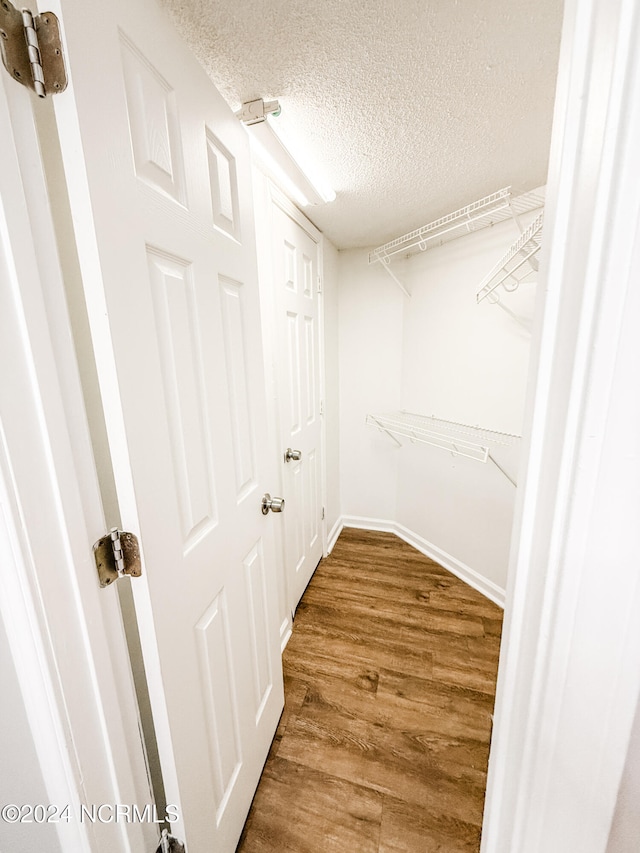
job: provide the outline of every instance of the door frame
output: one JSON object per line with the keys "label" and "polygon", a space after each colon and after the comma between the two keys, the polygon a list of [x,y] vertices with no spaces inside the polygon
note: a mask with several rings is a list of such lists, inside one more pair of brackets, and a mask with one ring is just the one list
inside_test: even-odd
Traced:
{"label": "door frame", "polygon": [[640,341],[628,318],[639,315],[637,269],[640,252],[640,187],[637,180],[637,151],[640,146],[640,67],[635,48],[640,38],[640,10],[634,0],[566,0],[545,212],[545,229],[525,426],[525,477],[516,505],[481,853],[602,853],[606,849],[640,692],[640,596],[638,556],[640,398],[637,389]]}

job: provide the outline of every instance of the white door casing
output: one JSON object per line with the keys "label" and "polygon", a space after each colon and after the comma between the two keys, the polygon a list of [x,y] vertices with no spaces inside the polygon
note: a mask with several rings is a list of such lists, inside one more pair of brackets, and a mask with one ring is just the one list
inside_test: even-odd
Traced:
{"label": "white door casing", "polygon": [[[157,827],[151,823],[108,820],[112,803],[152,805],[137,717],[137,712],[115,589],[99,590],[91,545],[105,530],[81,391],[32,110],[43,105],[2,71],[0,83],[0,145],[3,167],[0,171],[0,361],[3,366],[0,401],[0,614],[24,703],[23,709],[40,770],[26,760],[17,779],[3,772],[1,802],[22,808],[22,821],[0,820],[0,847],[15,850],[39,849],[136,853],[157,843]],[[83,819],[81,808],[104,805],[104,821]],[[14,704],[4,722],[21,710]]]}
{"label": "white door casing", "polygon": [[640,398],[637,372],[640,361],[638,264],[640,260],[640,193],[637,158],[640,141],[640,70],[637,47],[640,36],[640,8],[634,0],[566,0],[548,184],[538,315],[532,350],[532,380],[528,397],[526,470],[516,509],[481,849],[484,853],[605,853],[640,692],[640,576],[637,568],[640,548]]}
{"label": "white door casing", "polygon": [[284,701],[274,603],[273,527],[281,518],[261,513],[261,497],[269,488],[264,430],[265,406],[248,145],[245,132],[153,0],[105,4],[55,0],[52,9],[62,17],[71,88],[56,101],[56,111],[123,526],[140,536],[144,575],[133,586],[167,799],[181,811],[173,833],[185,838],[190,852],[235,849]]}
{"label": "white door casing", "polygon": [[[274,271],[279,339],[277,364],[278,408],[281,442],[280,460],[283,474],[283,489],[288,508],[284,521],[286,571],[290,608],[294,610],[323,554],[323,446],[321,400],[321,355],[320,252],[319,237],[311,225],[305,229],[302,216],[297,216],[273,194],[272,206]],[[287,449],[300,452],[300,459],[286,459]]]}

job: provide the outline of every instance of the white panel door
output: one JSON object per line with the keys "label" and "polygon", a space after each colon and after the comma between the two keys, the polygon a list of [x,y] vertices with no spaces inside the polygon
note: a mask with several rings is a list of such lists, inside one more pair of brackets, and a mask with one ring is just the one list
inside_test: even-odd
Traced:
{"label": "white panel door", "polygon": [[[286,569],[291,609],[295,608],[322,556],[322,437],[319,338],[319,245],[312,236],[274,202],[275,262],[275,278],[279,308],[280,348],[278,389],[284,490],[287,508],[284,524]],[[288,449],[299,452],[300,459],[287,457]]]}
{"label": "white panel door", "polygon": [[234,851],[284,702],[275,598],[273,528],[280,517],[261,514],[261,498],[271,485],[265,477],[265,402],[248,144],[245,132],[153,0],[55,1],[52,6],[62,19],[72,85],[55,103],[68,184],[123,525],[140,536],[144,574],[133,586],[167,799],[180,809],[173,833],[186,840],[189,853]]}

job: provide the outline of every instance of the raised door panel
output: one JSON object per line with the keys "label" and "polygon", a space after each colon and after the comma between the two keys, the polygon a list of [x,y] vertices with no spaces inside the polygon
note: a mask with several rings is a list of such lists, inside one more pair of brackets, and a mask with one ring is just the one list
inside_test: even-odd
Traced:
{"label": "raised door panel", "polygon": [[126,100],[130,134],[136,176],[152,187],[181,203],[185,203],[185,192],[180,130],[176,95],[170,85],[159,72],[124,34],[120,33]]}
{"label": "raised door panel", "polygon": [[245,330],[244,289],[241,283],[220,277],[220,294],[227,380],[229,410],[235,468],[236,498],[238,502],[244,500],[255,488],[255,447],[251,407],[251,378],[248,372],[248,356]]}
{"label": "raised door panel", "polygon": [[230,798],[242,765],[241,735],[238,723],[239,711],[232,652],[232,640],[229,628],[229,617],[226,593],[223,589],[211,603],[197,624],[196,628],[208,727],[210,758],[213,769],[213,786],[215,793],[215,819],[218,824],[223,816],[225,807]]}
{"label": "raised door panel", "polygon": [[240,241],[241,237],[238,210],[239,201],[236,165],[236,159],[217,138],[213,132],[207,128],[206,134],[209,176],[213,217],[215,226],[229,236]]}
{"label": "raised door panel", "polygon": [[172,457],[176,488],[182,523],[183,547],[186,552],[217,523],[217,516],[210,428],[205,383],[206,374],[201,345],[202,332],[191,263],[148,248],[148,263],[155,314],[158,347],[163,381],[165,409],[170,432]]}
{"label": "raised door panel", "polygon": [[318,469],[318,452],[316,448],[311,448],[308,453],[305,469],[305,496],[304,529],[305,549],[308,554],[312,555],[317,552],[317,547],[320,543],[320,526],[321,514],[318,500],[320,491],[319,487],[320,473]]}
{"label": "raised door panel", "polygon": [[286,351],[284,355],[284,366],[286,377],[284,396],[286,409],[283,413],[285,420],[285,429],[290,437],[291,441],[295,441],[302,428],[301,397],[301,386],[302,372],[300,342],[300,324],[298,314],[294,311],[288,310],[285,319]]}
{"label": "raised door panel", "polygon": [[307,427],[313,425],[317,416],[319,399],[317,359],[318,355],[316,329],[316,319],[312,316],[303,316],[304,330],[304,375],[302,379],[304,384],[305,404],[305,415]]}
{"label": "raised door panel", "polygon": [[306,497],[304,484],[305,474],[305,466],[300,462],[294,462],[288,473],[287,482],[287,499],[286,549],[289,567],[298,576],[304,565],[306,553],[304,530],[305,510],[305,501]]}
{"label": "raised door panel", "polygon": [[256,724],[258,726],[273,687],[273,664],[268,640],[269,630],[267,583],[262,545],[259,540],[242,561],[245,577],[245,586],[248,598],[249,624],[254,680],[254,703],[253,708]]}

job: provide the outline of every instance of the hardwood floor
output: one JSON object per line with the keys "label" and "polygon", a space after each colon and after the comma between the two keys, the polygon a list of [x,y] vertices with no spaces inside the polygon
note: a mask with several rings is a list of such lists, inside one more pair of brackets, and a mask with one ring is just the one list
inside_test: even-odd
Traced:
{"label": "hardwood floor", "polygon": [[298,607],[292,636],[284,653],[285,707],[239,846],[238,853],[438,853],[478,853],[502,617],[501,609],[392,534],[344,529],[330,557],[320,564]]}

